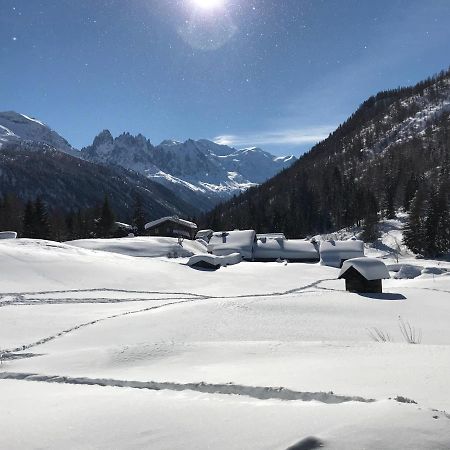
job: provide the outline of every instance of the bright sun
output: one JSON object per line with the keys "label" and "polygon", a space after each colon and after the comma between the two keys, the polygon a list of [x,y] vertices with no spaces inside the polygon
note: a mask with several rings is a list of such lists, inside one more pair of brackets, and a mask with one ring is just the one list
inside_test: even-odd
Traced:
{"label": "bright sun", "polygon": [[212,10],[220,7],[223,6],[225,0],[192,0],[193,3],[199,8],[206,10]]}

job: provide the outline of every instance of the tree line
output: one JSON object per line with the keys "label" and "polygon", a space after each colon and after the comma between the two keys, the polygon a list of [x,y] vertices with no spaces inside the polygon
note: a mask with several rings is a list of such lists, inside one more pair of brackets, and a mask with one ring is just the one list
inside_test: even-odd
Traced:
{"label": "tree line", "polygon": [[76,239],[125,237],[131,232],[136,235],[144,235],[147,216],[140,197],[136,196],[134,202],[131,229],[121,226],[116,220],[116,215],[107,196],[105,196],[103,203],[91,208],[79,209],[67,212],[57,209],[50,209],[39,196],[32,200],[24,201],[14,194],[8,194],[0,198],[0,231],[16,231],[19,237],[25,238],[53,240],[62,242]]}

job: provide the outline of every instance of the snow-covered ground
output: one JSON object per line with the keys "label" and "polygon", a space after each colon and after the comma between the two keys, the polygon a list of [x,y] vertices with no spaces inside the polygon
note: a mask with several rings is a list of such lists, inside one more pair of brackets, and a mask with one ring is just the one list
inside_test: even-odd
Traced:
{"label": "snow-covered ground", "polygon": [[[344,292],[344,281],[336,280],[339,270],[314,264],[242,263],[212,272],[194,270],[186,265],[188,254],[200,252],[197,244],[184,242],[187,257],[169,258],[160,255],[178,245],[175,240],[156,238],[125,239],[110,241],[81,241],[63,244],[30,240],[0,241],[0,348],[4,350],[0,370],[0,448],[15,449],[41,448],[62,449],[96,448],[207,449],[311,449],[315,448],[344,449],[450,449],[450,376],[450,272],[424,274],[414,279],[385,279],[384,294],[361,295]],[[450,270],[449,262],[418,260],[403,251],[398,262]],[[420,344],[407,344],[399,328],[399,318],[421,332]],[[394,264],[397,257],[376,246],[367,252]],[[376,329],[389,337],[390,342],[377,342],[372,338]],[[387,230],[379,241],[388,246]]]}

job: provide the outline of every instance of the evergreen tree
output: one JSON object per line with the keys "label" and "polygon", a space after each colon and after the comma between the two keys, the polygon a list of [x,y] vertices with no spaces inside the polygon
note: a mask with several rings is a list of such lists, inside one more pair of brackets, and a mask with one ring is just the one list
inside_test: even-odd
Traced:
{"label": "evergreen tree", "polygon": [[101,208],[101,212],[100,217],[97,221],[97,237],[106,238],[111,237],[113,230],[115,221],[115,217],[113,212],[110,206],[108,197],[105,196],[103,204]]}
{"label": "evergreen tree", "polygon": [[45,205],[40,197],[37,197],[34,203],[34,214],[32,224],[33,222],[34,237],[37,239],[50,239],[51,237],[50,227],[48,215]]}
{"label": "evergreen tree", "polygon": [[145,226],[146,222],[144,208],[143,210],[142,200],[140,196],[136,196],[134,205],[134,209],[132,223],[133,226],[137,235],[145,235]]}
{"label": "evergreen tree", "polygon": [[411,202],[411,205],[409,213],[409,217],[403,231],[403,237],[404,243],[412,252],[419,254],[424,254],[426,248],[425,245],[425,225],[423,217],[423,214],[426,202],[426,192],[425,187],[423,184],[416,193]]}
{"label": "evergreen tree", "polygon": [[23,220],[23,237],[28,238],[35,238],[35,214],[33,204],[31,200],[26,203]]}
{"label": "evergreen tree", "polygon": [[366,199],[364,219],[363,226],[362,239],[366,242],[373,242],[377,239],[379,235],[378,226],[379,221],[378,214],[378,204],[375,197],[372,193],[368,192],[366,195]]}

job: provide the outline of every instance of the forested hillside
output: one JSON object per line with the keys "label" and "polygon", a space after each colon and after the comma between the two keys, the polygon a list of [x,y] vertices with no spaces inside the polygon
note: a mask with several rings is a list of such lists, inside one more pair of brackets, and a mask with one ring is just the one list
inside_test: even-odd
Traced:
{"label": "forested hillside", "polygon": [[293,165],[259,187],[250,190],[226,203],[220,205],[202,219],[202,225],[215,229],[254,228],[261,232],[282,231],[292,238],[326,232],[363,222],[368,226],[376,222],[379,216],[391,217],[398,208],[409,210],[413,207],[421,228],[416,234],[431,233],[424,228],[434,228],[433,233],[448,233],[449,184],[450,138],[450,70],[410,87],[381,92],[365,101],[353,115],[325,140],[314,147]]}
{"label": "forested hillside", "polygon": [[64,213],[95,207],[102,204],[106,196],[110,199],[112,208],[117,217],[124,221],[132,218],[134,202],[137,196],[141,198],[143,208],[150,220],[166,215],[175,214],[190,216],[195,213],[195,208],[185,203],[164,186],[134,172],[118,167],[108,167],[91,163],[69,155],[45,145],[20,143],[20,145],[8,145],[0,148],[0,199],[13,195],[24,202],[40,197],[50,211],[60,211]]}

